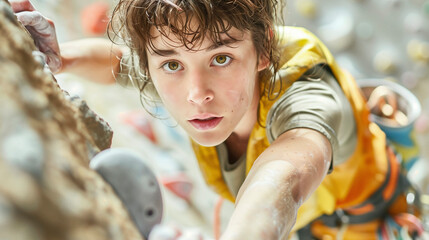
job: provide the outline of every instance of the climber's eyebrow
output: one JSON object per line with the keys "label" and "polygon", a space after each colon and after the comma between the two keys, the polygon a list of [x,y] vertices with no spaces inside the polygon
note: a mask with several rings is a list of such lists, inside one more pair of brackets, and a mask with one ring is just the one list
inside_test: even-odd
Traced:
{"label": "climber's eyebrow", "polygon": [[[233,44],[239,41],[238,39],[232,38],[226,38],[228,39],[223,39],[222,41],[214,43],[208,47],[203,50],[207,52],[215,50],[219,48],[226,47],[234,48]],[[153,56],[155,56],[168,57],[180,55],[175,49],[162,49],[158,48],[156,49],[152,49],[148,52]]]}

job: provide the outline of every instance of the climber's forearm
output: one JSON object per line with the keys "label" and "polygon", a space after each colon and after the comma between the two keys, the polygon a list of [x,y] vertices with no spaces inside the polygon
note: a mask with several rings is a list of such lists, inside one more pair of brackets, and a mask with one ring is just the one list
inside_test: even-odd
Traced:
{"label": "climber's forearm", "polygon": [[120,60],[122,58],[123,52],[119,46],[115,45],[108,39],[94,38],[87,39],[77,40],[60,44],[62,63],[62,67],[58,73],[71,73],[79,76],[91,81],[106,84],[115,83],[115,78],[119,70]]}
{"label": "climber's forearm", "polygon": [[257,159],[239,193],[236,204],[236,208],[221,240],[238,239],[282,239],[288,235],[295,222],[298,208],[306,200],[322,181],[329,167],[331,156],[331,147],[329,141],[321,134],[315,131],[307,129],[295,129],[283,134]]}

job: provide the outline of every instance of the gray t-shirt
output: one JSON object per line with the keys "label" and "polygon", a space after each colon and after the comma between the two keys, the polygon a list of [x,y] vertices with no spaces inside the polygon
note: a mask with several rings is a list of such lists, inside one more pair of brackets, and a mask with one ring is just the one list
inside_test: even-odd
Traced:
{"label": "gray t-shirt", "polygon": [[[273,105],[268,114],[266,131],[269,141],[272,142],[283,133],[294,128],[309,128],[318,131],[327,137],[331,144],[332,150],[332,160],[334,166],[342,163],[348,159],[354,151],[357,140],[357,136],[356,125],[351,106],[338,83],[331,73],[323,67],[317,66],[303,75],[300,79],[293,83],[289,89],[280,97],[276,101]],[[228,160],[228,154],[225,144],[221,144],[217,149],[223,176],[230,191],[236,196],[241,185],[244,181],[245,177],[245,155],[241,156],[238,161],[231,165]]]}

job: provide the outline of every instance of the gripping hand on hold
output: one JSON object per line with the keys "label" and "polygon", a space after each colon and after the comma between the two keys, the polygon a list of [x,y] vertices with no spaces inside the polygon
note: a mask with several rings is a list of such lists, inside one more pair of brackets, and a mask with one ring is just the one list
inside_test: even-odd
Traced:
{"label": "gripping hand on hold", "polygon": [[154,227],[151,232],[148,238],[148,240],[215,240],[206,236],[196,228],[181,228],[172,224],[159,224]]}
{"label": "gripping hand on hold", "polygon": [[57,39],[54,23],[49,19],[45,17],[39,12],[37,11],[29,0],[9,0],[10,4],[18,19],[27,29],[33,38],[36,45],[42,53],[44,53],[46,56],[47,63],[50,69],[53,73],[57,73],[61,68],[62,64],[59,45]]}

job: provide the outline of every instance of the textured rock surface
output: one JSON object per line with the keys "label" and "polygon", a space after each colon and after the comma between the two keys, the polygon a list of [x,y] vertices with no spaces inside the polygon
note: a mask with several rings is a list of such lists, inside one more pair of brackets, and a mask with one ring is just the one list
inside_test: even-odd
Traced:
{"label": "textured rock surface", "polygon": [[[16,21],[6,0],[0,0],[0,96],[0,239],[11,240],[51,240],[58,239],[71,240],[86,239],[97,240],[142,239],[127,213],[109,185],[104,182],[100,176],[88,167],[90,158],[101,149],[109,147],[112,135],[110,128],[81,102],[76,105],[71,103],[65,93],[60,89],[51,75],[46,73],[40,63],[33,58],[34,43]],[[88,131],[87,125],[97,129],[96,133]],[[78,108],[85,109],[83,114]]]}

